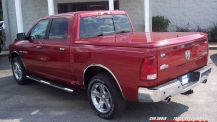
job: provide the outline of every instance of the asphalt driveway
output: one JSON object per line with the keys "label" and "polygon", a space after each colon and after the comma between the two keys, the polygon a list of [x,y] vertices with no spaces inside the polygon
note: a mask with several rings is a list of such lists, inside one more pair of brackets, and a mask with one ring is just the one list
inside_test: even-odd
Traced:
{"label": "asphalt driveway", "polygon": [[[0,56],[0,121],[12,122],[10,121],[18,122],[45,121],[54,122],[71,121],[75,122],[80,121],[87,121],[92,122],[103,121],[107,121],[109,120],[104,120],[95,115],[90,106],[87,99],[86,91],[82,90],[70,93],[44,85],[39,83],[33,82],[27,85],[23,86],[18,85],[15,81],[12,75],[11,68],[8,61],[7,56]],[[194,94],[189,96],[181,95],[172,98],[171,103],[167,105],[163,102],[155,103],[147,103],[149,104],[128,102],[128,106],[122,116],[108,121],[121,121],[125,122],[130,121],[136,122],[135,121],[149,122],[149,117],[167,117],[167,119],[171,120],[175,117],[204,117],[211,122],[215,122],[217,119],[217,54],[217,50],[211,50],[210,53],[209,63],[212,67],[212,72],[208,80],[207,84],[201,84],[196,88],[194,90]]]}

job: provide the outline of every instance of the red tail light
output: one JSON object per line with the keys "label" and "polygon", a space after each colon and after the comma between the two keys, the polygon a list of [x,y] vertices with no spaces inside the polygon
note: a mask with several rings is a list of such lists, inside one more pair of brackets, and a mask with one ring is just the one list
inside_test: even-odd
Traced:
{"label": "red tail light", "polygon": [[142,80],[153,80],[157,79],[157,58],[154,56],[145,58],[144,59],[141,65],[140,78]]}
{"label": "red tail light", "polygon": [[110,15],[112,13],[109,11],[107,12],[98,12],[98,15]]}

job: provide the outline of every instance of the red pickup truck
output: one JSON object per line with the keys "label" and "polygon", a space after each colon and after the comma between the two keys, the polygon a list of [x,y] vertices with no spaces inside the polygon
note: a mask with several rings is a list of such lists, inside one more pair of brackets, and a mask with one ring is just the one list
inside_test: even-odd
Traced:
{"label": "red pickup truck", "polygon": [[77,12],[61,14],[44,17],[36,22],[27,34],[23,33],[17,34],[17,38],[9,47],[10,52],[9,59],[12,65],[12,69],[14,77],[18,84],[22,85],[27,83],[31,80],[46,84],[69,92],[79,89],[87,89],[87,93],[90,104],[95,112],[101,117],[108,119],[120,114],[123,112],[126,106],[126,101],[147,102],[156,102],[163,101],[170,102],[171,97],[181,93],[192,93],[192,89],[201,83],[207,83],[207,78],[211,71],[211,67],[207,65],[208,53],[208,47],[207,34],[203,33],[193,33],[167,32],[156,33],[134,32],[132,24],[126,12],[122,11],[90,11],[88,12]]}

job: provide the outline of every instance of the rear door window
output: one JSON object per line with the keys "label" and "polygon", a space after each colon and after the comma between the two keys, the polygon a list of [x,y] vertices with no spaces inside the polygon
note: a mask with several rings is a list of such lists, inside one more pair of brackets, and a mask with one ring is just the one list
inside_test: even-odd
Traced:
{"label": "rear door window", "polygon": [[113,18],[114,19],[115,29],[117,33],[131,32],[132,30],[132,28],[128,18],[126,15],[114,15]]}
{"label": "rear door window", "polygon": [[111,18],[100,18],[100,16],[92,16],[94,17],[89,17],[81,18],[80,25],[80,37],[83,38],[94,37],[101,36],[106,33],[114,33],[115,30],[113,24],[113,19]]}
{"label": "rear door window", "polygon": [[102,15],[104,16],[99,16],[85,17],[80,19],[80,37],[81,39],[84,38],[96,37],[106,35],[114,34],[118,33],[122,33],[131,32],[132,30],[132,28],[129,21],[127,16],[125,15]]}
{"label": "rear door window", "polygon": [[66,39],[68,32],[68,19],[66,18],[56,18],[58,19],[53,19],[51,25],[49,33],[49,40],[66,40]]}

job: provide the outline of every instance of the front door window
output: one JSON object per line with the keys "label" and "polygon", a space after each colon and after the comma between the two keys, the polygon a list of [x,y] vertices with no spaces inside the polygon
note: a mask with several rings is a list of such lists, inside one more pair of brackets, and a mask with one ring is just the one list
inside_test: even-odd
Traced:
{"label": "front door window", "polygon": [[30,34],[30,38],[33,40],[40,40],[45,39],[45,37],[47,26],[49,22],[49,20],[43,20],[39,22],[32,30]]}

